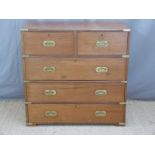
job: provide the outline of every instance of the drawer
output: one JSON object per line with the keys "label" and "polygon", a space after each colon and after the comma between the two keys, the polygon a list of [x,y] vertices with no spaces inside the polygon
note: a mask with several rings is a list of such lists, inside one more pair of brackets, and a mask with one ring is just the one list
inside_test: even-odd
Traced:
{"label": "drawer", "polygon": [[56,82],[34,82],[26,83],[26,101],[33,102],[81,102],[79,103],[84,102],[94,103],[113,102],[124,102],[125,86],[123,83],[116,83],[96,82],[77,82],[73,81],[67,82],[60,82],[54,81]]}
{"label": "drawer", "polygon": [[79,32],[78,35],[78,54],[81,55],[115,55],[126,54],[127,52],[127,44],[128,32]]}
{"label": "drawer", "polygon": [[69,58],[61,58],[57,59],[49,58],[35,58],[31,57],[26,59],[25,60],[25,79],[28,80],[115,80],[117,81],[126,80],[126,60],[121,58],[94,58],[96,59],[90,58],[73,58],[75,59]]}
{"label": "drawer", "polygon": [[23,32],[23,46],[24,54],[35,55],[73,55],[74,51],[73,37],[73,33],[71,32]]}
{"label": "drawer", "polygon": [[70,124],[68,123],[75,124],[84,124],[82,123],[89,124],[116,124],[120,123],[125,122],[125,116],[124,118],[125,113],[125,109],[124,105],[114,104],[65,104],[46,104],[42,103],[44,104],[33,104],[27,105],[28,116],[28,120],[30,123],[39,124],[47,124],[51,123],[62,124]]}

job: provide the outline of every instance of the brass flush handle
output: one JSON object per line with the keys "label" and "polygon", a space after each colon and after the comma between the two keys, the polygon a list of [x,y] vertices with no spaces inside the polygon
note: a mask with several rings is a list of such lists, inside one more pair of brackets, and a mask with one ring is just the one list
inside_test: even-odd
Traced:
{"label": "brass flush handle", "polygon": [[45,114],[46,117],[53,117],[57,116],[58,113],[55,111],[46,111]]}
{"label": "brass flush handle", "polygon": [[109,46],[109,42],[105,40],[100,40],[96,41],[96,47],[99,48],[105,48]]}
{"label": "brass flush handle", "polygon": [[106,111],[96,111],[95,113],[96,117],[105,117],[107,113]]}
{"label": "brass flush handle", "polygon": [[96,90],[95,93],[96,96],[106,96],[107,94],[107,90]]}
{"label": "brass flush handle", "polygon": [[56,43],[54,40],[46,40],[44,41],[43,42],[43,46],[46,47],[55,47]]}
{"label": "brass flush handle", "polygon": [[44,72],[55,72],[55,67],[53,66],[44,66],[43,69]]}
{"label": "brass flush handle", "polygon": [[99,73],[107,73],[108,71],[108,67],[104,66],[98,66],[100,67],[96,67],[96,72]]}
{"label": "brass flush handle", "polygon": [[56,94],[56,90],[52,90],[49,89],[45,90],[44,91],[44,95],[47,96],[55,96]]}

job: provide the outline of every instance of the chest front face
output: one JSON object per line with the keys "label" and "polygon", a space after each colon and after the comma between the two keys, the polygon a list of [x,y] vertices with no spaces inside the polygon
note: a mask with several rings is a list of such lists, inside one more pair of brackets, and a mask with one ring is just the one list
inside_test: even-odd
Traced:
{"label": "chest front face", "polygon": [[130,30],[121,24],[105,23],[100,22],[95,24],[89,23],[46,23],[31,25],[26,28],[22,32],[23,57],[25,92],[25,97],[27,120],[27,125],[44,124],[112,124],[125,125],[125,109],[126,95],[127,77],[128,55]]}

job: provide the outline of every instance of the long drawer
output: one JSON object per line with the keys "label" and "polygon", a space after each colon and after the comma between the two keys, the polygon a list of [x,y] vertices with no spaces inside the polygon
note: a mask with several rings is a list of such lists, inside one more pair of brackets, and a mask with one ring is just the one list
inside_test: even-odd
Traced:
{"label": "long drawer", "polygon": [[25,76],[26,80],[114,80],[118,81],[125,80],[126,78],[126,59],[118,58],[61,58],[41,57],[30,57],[25,59]]}
{"label": "long drawer", "polygon": [[27,105],[28,116],[28,120],[30,123],[39,124],[46,124],[52,123],[60,124],[58,123],[65,124],[84,124],[82,123],[89,124],[119,124],[117,123],[125,122],[125,109],[124,105],[114,104],[46,104],[42,103],[44,104],[33,104]]}
{"label": "long drawer", "polygon": [[125,98],[125,86],[123,83],[93,82],[77,82],[73,81],[65,82],[56,82],[58,81],[53,82],[49,82],[45,81],[47,82],[34,82],[26,83],[25,88],[26,86],[26,100],[32,102],[75,102],[79,103],[84,102],[94,103],[113,102],[124,102]]}

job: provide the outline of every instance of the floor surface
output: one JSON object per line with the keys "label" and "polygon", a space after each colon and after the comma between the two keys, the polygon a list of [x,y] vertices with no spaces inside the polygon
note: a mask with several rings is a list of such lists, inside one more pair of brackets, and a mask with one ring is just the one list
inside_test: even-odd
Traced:
{"label": "floor surface", "polygon": [[79,135],[132,135],[130,134],[137,135],[155,135],[155,101],[128,101],[127,104],[126,125],[125,127],[116,126],[100,125],[47,125],[31,127],[27,127],[25,124],[25,115],[24,104],[23,100],[0,100],[0,135],[74,135],[72,134]]}

